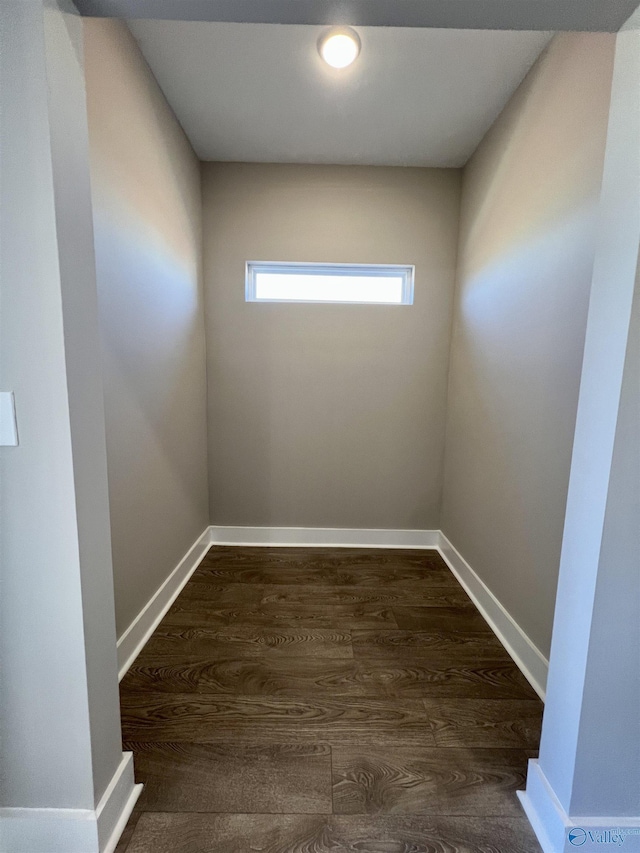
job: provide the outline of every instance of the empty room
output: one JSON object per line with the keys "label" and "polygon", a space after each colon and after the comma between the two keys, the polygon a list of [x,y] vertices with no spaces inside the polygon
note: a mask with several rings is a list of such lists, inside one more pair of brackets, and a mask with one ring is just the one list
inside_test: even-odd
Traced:
{"label": "empty room", "polygon": [[640,21],[634,0],[590,4],[533,0],[409,0],[348,3],[202,0],[83,0],[77,3],[7,0],[0,10],[2,242],[0,246],[1,698],[0,852],[6,853],[565,853],[576,847],[640,850],[640,346],[638,252],[640,245]]}

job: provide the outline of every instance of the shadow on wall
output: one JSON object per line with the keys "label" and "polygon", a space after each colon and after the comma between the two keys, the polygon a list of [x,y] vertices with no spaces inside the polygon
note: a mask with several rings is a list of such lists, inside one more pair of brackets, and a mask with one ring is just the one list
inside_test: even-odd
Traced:
{"label": "shadow on wall", "polygon": [[554,38],[474,154],[464,173],[459,256],[450,370],[442,530],[545,656],[549,651],[593,263],[615,41],[612,34],[563,33]]}
{"label": "shadow on wall", "polygon": [[[149,242],[147,229],[123,214],[117,218],[98,207],[93,210],[101,330],[112,535],[118,631],[123,631],[164,577],[158,575],[158,562],[149,559],[148,550],[151,539],[168,575],[209,520],[202,510],[206,492],[206,448],[204,444],[204,393],[201,296],[192,266],[171,255],[157,238]],[[198,430],[197,414],[203,423]]]}
{"label": "shadow on wall", "polygon": [[[464,245],[462,272],[464,279],[471,279],[503,257],[517,255],[520,250],[565,229],[566,222],[594,211],[600,186],[612,68],[614,36],[609,34],[565,34],[554,38],[490,131],[471,161],[475,179],[464,202],[468,219],[463,223]],[[591,60],[590,74],[584,75],[584,67]],[[550,123],[550,116],[557,116],[561,119]],[[606,114],[597,108],[606,105]],[[521,117],[514,120],[514,111]]]}
{"label": "shadow on wall", "polygon": [[103,357],[103,373],[117,627],[120,636],[208,525],[204,325],[201,277],[201,204],[199,163],[124,22],[110,19],[84,19],[84,31],[96,264]]}

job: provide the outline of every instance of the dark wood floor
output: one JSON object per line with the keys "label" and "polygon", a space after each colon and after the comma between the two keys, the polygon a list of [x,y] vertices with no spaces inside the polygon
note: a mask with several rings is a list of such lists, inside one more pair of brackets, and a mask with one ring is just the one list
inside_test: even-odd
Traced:
{"label": "dark wood floor", "polygon": [[492,853],[532,853],[539,849],[514,792],[524,787],[527,758],[536,755],[543,706],[435,551],[216,547],[212,548],[121,684],[122,720],[125,749],[134,750],[137,779],[146,785],[116,853]]}

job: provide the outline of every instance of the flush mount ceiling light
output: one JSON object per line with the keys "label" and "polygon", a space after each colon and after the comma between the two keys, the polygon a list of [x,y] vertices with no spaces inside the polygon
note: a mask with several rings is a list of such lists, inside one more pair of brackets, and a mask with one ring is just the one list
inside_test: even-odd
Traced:
{"label": "flush mount ceiling light", "polygon": [[321,56],[326,63],[335,68],[344,68],[352,64],[359,55],[361,44],[359,37],[353,29],[346,27],[330,29],[322,35],[318,43],[318,49]]}

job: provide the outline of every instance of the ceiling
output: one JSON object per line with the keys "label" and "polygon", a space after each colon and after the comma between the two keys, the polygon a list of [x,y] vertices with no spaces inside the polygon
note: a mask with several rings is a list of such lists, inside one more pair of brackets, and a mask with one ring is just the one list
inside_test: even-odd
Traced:
{"label": "ceiling", "polygon": [[340,0],[75,0],[75,6],[82,15],[138,19],[143,18],[188,21],[214,21],[288,24],[405,27],[429,27],[433,28],[617,32],[639,5],[639,0]]}
{"label": "ceiling", "polygon": [[363,51],[352,67],[338,71],[323,64],[315,45],[324,28],[304,25],[252,24],[141,20],[128,23],[167,98],[201,160],[462,167],[551,36],[545,32],[358,27]]}

